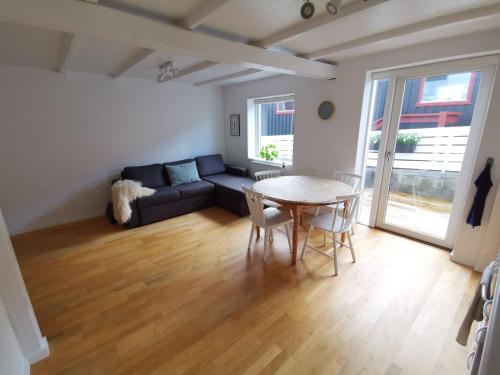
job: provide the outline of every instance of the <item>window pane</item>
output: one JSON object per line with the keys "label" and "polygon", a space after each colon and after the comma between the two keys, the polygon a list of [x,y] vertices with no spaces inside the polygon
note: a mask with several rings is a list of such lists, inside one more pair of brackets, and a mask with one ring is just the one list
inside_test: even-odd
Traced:
{"label": "window pane", "polygon": [[276,105],[276,113],[279,114],[294,113],[294,101],[286,101],[284,102],[277,102]]}
{"label": "window pane", "polygon": [[440,76],[429,77],[423,80],[423,88],[420,103],[433,103],[440,102],[438,103],[453,102],[464,102],[468,100],[469,96],[473,73],[469,72],[468,73],[452,74]]}
{"label": "window pane", "polygon": [[[435,100],[445,103],[428,107],[419,107],[414,104],[415,93],[421,90],[422,79],[406,79],[405,87],[398,130],[393,161],[384,222],[394,226],[442,239],[446,237],[450,216],[469,136],[481,74],[478,70],[477,72],[428,77],[424,80],[426,88],[433,87]],[[448,102],[453,101],[453,106]]]}
{"label": "window pane", "polygon": [[271,161],[281,161],[292,162],[293,158],[294,111],[295,100],[288,100],[286,101],[279,101],[267,103],[257,104],[258,108],[259,143],[257,149],[257,153],[260,158]]}
{"label": "window pane", "polygon": [[373,192],[375,172],[378,166],[378,157],[382,128],[383,125],[385,104],[388,84],[388,80],[384,79],[374,81],[373,88],[370,112],[370,127],[368,133],[368,149],[365,157],[364,184],[361,196],[361,206],[358,215],[358,222],[368,225],[369,221],[373,196]]}

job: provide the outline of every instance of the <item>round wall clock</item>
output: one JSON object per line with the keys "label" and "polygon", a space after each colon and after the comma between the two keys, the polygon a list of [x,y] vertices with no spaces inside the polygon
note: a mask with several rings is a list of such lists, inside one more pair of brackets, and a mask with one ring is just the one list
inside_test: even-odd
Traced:
{"label": "round wall clock", "polygon": [[321,119],[326,120],[330,118],[331,118],[334,113],[335,109],[334,104],[330,101],[323,101],[318,108],[318,114]]}

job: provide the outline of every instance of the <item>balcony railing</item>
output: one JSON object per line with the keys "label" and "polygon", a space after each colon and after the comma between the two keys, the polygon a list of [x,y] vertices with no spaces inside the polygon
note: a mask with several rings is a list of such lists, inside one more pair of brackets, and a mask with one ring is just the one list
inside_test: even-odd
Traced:
{"label": "balcony railing", "polygon": [[[450,127],[399,130],[400,133],[415,133],[421,136],[420,142],[417,144],[415,152],[411,153],[396,153],[393,167],[396,169],[407,169],[426,170],[446,172],[460,172],[464,155],[469,135],[470,126],[457,126]],[[367,167],[375,167],[377,164],[378,151],[369,150],[367,158]],[[370,135],[380,134],[380,131],[372,131]]]}

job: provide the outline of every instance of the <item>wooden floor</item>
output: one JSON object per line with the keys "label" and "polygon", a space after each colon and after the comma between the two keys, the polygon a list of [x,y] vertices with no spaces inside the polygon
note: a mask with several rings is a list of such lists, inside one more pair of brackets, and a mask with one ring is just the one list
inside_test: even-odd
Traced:
{"label": "wooden floor", "polygon": [[[333,262],[312,252],[292,267],[285,237],[277,233],[266,264],[261,263],[263,237],[248,256],[246,248],[249,231],[248,218],[238,218],[219,208],[213,208],[144,227],[127,230],[108,224],[104,217],[14,237],[13,241],[32,302],[43,333],[49,339],[50,357],[32,367],[32,374],[271,374],[466,374],[464,363],[468,349],[460,347],[453,339],[479,276],[466,268],[450,262],[449,252],[360,225],[353,239],[358,261],[352,265],[348,249],[340,249],[339,276],[332,278]],[[319,246],[322,238],[318,232],[313,239]]]}

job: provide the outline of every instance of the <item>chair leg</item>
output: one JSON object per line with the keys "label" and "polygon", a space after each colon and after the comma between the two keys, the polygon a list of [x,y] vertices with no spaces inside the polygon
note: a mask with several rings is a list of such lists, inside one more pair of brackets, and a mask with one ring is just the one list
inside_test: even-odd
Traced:
{"label": "chair leg", "polygon": [[249,239],[248,246],[248,251],[250,251],[252,242],[253,241],[253,237],[255,228],[254,224],[252,222],[251,226]]}
{"label": "chair leg", "polygon": [[288,224],[284,224],[288,243],[289,247],[290,253],[292,253],[292,247],[290,237],[290,233],[289,226]]}
{"label": "chair leg", "polygon": [[351,254],[354,264],[356,261],[356,259],[352,242],[351,238],[351,234],[348,232],[347,231],[347,236],[349,244]]}
{"label": "chair leg", "polygon": [[267,248],[268,250],[269,242],[270,230],[267,228],[265,228],[264,243],[263,261],[264,262],[266,262]]}
{"label": "chair leg", "polygon": [[333,233],[333,254],[334,260],[335,274],[332,276],[337,276],[338,274],[337,254],[337,246],[336,235],[337,234]]}
{"label": "chair leg", "polygon": [[300,259],[304,259],[303,258],[305,254],[306,249],[308,240],[310,236],[311,232],[313,228],[313,226],[311,225],[309,225],[308,232],[307,232],[305,240],[303,246]]}
{"label": "chair leg", "polygon": [[326,231],[323,231],[323,246],[327,246],[326,245],[327,240]]}

